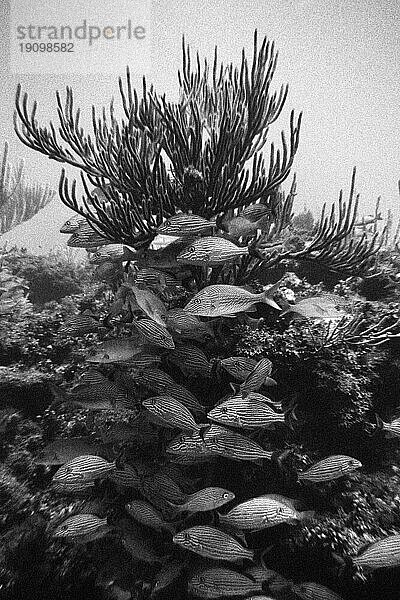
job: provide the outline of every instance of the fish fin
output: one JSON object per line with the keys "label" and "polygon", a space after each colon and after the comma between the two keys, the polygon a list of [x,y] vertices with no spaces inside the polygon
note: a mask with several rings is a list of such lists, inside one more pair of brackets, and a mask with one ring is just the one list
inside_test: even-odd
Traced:
{"label": "fish fin", "polygon": [[274,294],[273,290],[271,293],[271,288],[263,291],[263,297],[262,301],[266,304],[280,311],[282,310],[280,306],[270,297]]}
{"label": "fish fin", "polygon": [[235,395],[236,394],[239,392],[240,388],[240,386],[239,385],[234,383],[235,382],[230,382],[230,384],[229,384],[231,388]]}

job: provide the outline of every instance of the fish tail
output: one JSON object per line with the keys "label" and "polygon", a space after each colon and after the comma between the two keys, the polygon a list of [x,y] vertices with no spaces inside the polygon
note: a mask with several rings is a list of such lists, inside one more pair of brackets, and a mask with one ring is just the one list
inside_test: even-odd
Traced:
{"label": "fish tail", "polygon": [[282,311],[281,306],[278,305],[271,297],[272,293],[271,288],[267,290],[264,290],[263,294],[262,301],[266,304],[277,310]]}

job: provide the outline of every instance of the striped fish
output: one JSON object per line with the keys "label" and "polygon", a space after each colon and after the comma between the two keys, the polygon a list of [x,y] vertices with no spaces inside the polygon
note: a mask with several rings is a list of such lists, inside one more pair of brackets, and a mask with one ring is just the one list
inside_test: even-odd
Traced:
{"label": "striped fish", "polygon": [[[281,402],[276,402],[269,398],[257,392],[249,392],[245,399],[251,402],[265,403],[266,404],[274,407],[275,410],[281,410]],[[235,398],[239,397],[243,398],[241,394],[235,394],[234,396],[230,396],[224,397],[219,401],[218,400],[217,406],[221,405],[224,402],[234,397]]]}
{"label": "striped fish", "polygon": [[245,559],[254,560],[254,551],[243,547],[236,539],[221,531],[213,527],[198,525],[177,533],[173,538],[173,542],[187,550],[189,550],[206,558],[217,560],[224,560],[234,562]]}
{"label": "striped fish", "polygon": [[267,528],[276,526],[283,523],[292,523],[299,520],[309,518],[313,515],[307,512],[303,513],[297,512],[289,500],[288,502],[278,500],[274,495],[266,495],[253,498],[238,505],[232,509],[225,515],[219,515],[221,524],[227,524],[237,529],[244,530],[258,531]]}
{"label": "striped fish", "polygon": [[234,493],[223,488],[215,487],[208,487],[189,495],[184,503],[179,505],[170,503],[173,508],[178,512],[187,512],[192,513],[209,511],[214,510],[233,500],[235,497]]}
{"label": "striped fish", "polygon": [[41,464],[50,466],[63,464],[79,456],[87,454],[100,454],[104,449],[102,445],[94,442],[89,436],[84,437],[60,438],[47,445],[44,449],[39,452],[35,459],[35,464]]}
{"label": "striped fish", "polygon": [[262,216],[257,220],[248,219],[247,217],[242,214],[235,217],[221,220],[221,229],[229,234],[230,237],[237,239],[243,237],[254,236],[257,232],[258,229],[262,230],[269,226],[270,222],[270,215],[267,214]]}
{"label": "striped fish", "polygon": [[124,531],[121,541],[123,546],[135,560],[151,564],[163,563],[163,558],[158,553],[155,545],[149,537],[148,534],[141,530],[137,529],[133,530],[129,529],[128,531]]}
{"label": "striped fish", "polygon": [[93,489],[94,485],[94,481],[88,481],[90,482],[72,483],[61,483],[53,482],[52,487],[57,493],[64,494],[70,494],[85,493]]}
{"label": "striped fish", "polygon": [[112,382],[105,377],[104,376],[102,382],[99,377],[99,382],[90,384],[84,383],[77,383],[71,390],[79,399],[83,399],[89,401],[102,400],[107,401],[112,404],[123,403],[126,399],[126,392],[122,390]]}
{"label": "striped fish", "polygon": [[169,502],[179,503],[183,502],[186,496],[175,481],[165,473],[161,472],[157,472],[145,477],[142,482],[142,489],[151,502],[157,497],[161,497]]}
{"label": "striped fish", "polygon": [[166,449],[167,454],[173,455],[195,462],[200,459],[205,457],[207,458],[214,457],[216,454],[209,447],[201,436],[197,432],[191,435],[183,434],[173,439],[168,445]]}
{"label": "striped fish", "polygon": [[234,356],[219,360],[221,365],[225,370],[236,379],[240,381],[244,381],[254,368],[257,364],[257,361],[248,357]]}
{"label": "striped fish", "polygon": [[220,237],[211,237],[203,237],[191,242],[177,257],[177,262],[181,264],[185,264],[201,266],[216,266],[233,260],[249,254],[248,246],[242,247],[237,246],[227,239]]}
{"label": "striped fish", "polygon": [[271,361],[267,358],[262,358],[256,365],[252,371],[248,375],[245,380],[240,386],[241,395],[245,395],[251,392],[259,390],[271,373],[272,369],[272,365]]}
{"label": "striped fish", "polygon": [[378,417],[377,418],[377,422],[378,426],[381,430],[385,432],[387,438],[388,437],[389,438],[400,437],[400,418],[398,418],[390,422],[389,423],[385,422]]}
{"label": "striped fish", "polygon": [[60,233],[64,233],[64,234],[77,232],[76,231],[86,222],[86,219],[80,215],[76,214],[65,222],[61,227],[60,229]]}
{"label": "striped fish", "polygon": [[177,308],[175,309],[170,309],[167,314],[167,325],[172,331],[182,339],[193,339],[201,342],[214,337],[212,330],[208,326],[193,315],[188,314],[184,309]]}
{"label": "striped fish", "polygon": [[135,286],[130,286],[133,292],[137,303],[142,311],[149,317],[160,325],[165,326],[167,315],[167,311],[162,301],[153,293],[149,290],[145,289],[141,289]]}
{"label": "striped fish", "polygon": [[293,590],[297,596],[303,600],[343,600],[343,598],[328,588],[320,584],[312,582],[305,582],[291,586]]}
{"label": "striped fish", "polygon": [[97,332],[100,326],[99,322],[92,317],[84,314],[76,315],[69,318],[65,323],[59,330],[59,333],[63,335],[82,335],[93,332]]}
{"label": "striped fish", "polygon": [[111,530],[107,523],[107,518],[99,518],[97,515],[80,513],[69,517],[58,526],[53,533],[53,537],[67,539],[74,541],[88,542],[102,537]]}
{"label": "striped fish", "polygon": [[233,460],[256,461],[262,459],[271,459],[273,453],[265,450],[258,444],[252,440],[235,432],[233,432],[218,425],[213,425],[204,435],[204,439],[207,447],[214,453]]}
{"label": "striped fish", "polygon": [[152,598],[161,592],[166,589],[177,579],[181,576],[185,566],[181,560],[171,560],[162,566],[160,570],[155,577],[155,578],[151,594]]}
{"label": "striped fish", "polygon": [[256,221],[270,213],[271,209],[267,206],[261,203],[251,204],[244,208],[239,214],[241,216],[247,219],[252,221]]}
{"label": "striped fish", "polygon": [[151,268],[140,268],[134,275],[134,280],[136,285],[158,286],[162,285],[168,287],[175,287],[179,285],[179,281],[169,273],[164,272]]}
{"label": "striped fish", "polygon": [[128,247],[121,244],[115,244],[111,243],[101,247],[91,254],[89,258],[89,263],[95,265],[101,265],[107,262],[112,262],[112,263],[128,261],[135,260],[136,256],[136,252],[132,250]]}
{"label": "striped fish", "polygon": [[299,474],[298,477],[299,481],[321,482],[337,479],[362,467],[362,463],[356,459],[352,457],[344,455],[332,455],[316,463],[304,472]]}
{"label": "striped fish", "polygon": [[173,397],[180,402],[190,410],[196,413],[205,413],[205,408],[191,392],[186,388],[177,384],[173,385],[174,386],[169,386],[167,390],[168,394]]}
{"label": "striped fish", "polygon": [[77,230],[73,232],[69,239],[68,238],[67,244],[69,247],[88,248],[97,248],[98,246],[102,246],[113,243],[113,241],[109,239],[104,235],[97,233],[85,219],[85,222],[81,224]]}
{"label": "striped fish", "polygon": [[212,409],[207,415],[210,420],[226,425],[246,429],[252,429],[267,428],[273,426],[277,423],[285,423],[285,415],[282,413],[276,413],[268,404],[247,398],[244,398],[240,395],[233,397]]}
{"label": "striped fish", "polygon": [[165,522],[161,513],[157,510],[148,502],[141,500],[134,500],[125,505],[125,508],[128,514],[140,523],[156,530],[164,530],[170,532],[173,536],[175,533],[175,527],[170,523]]}
{"label": "striped fish", "polygon": [[144,338],[148,340],[154,345],[165,348],[174,349],[175,345],[173,338],[166,328],[150,318],[142,318],[140,319],[133,319],[132,322],[136,329]]}
{"label": "striped fish", "polygon": [[136,337],[124,338],[107,340],[96,346],[95,350],[96,350],[95,354],[87,356],[86,361],[91,363],[108,364],[129,361],[139,354],[142,349]]}
{"label": "striped fish", "polygon": [[187,376],[197,376],[210,377],[211,373],[211,364],[202,350],[193,345],[185,344],[176,347],[173,351],[168,354],[167,359],[169,362],[176,366]]}
{"label": "striped fish", "polygon": [[135,369],[141,370],[149,368],[156,367],[161,363],[161,358],[160,356],[143,351],[141,351],[125,361],[119,361],[119,364],[129,366]]}
{"label": "striped fish", "polygon": [[129,465],[125,465],[122,469],[116,469],[109,475],[109,479],[119,488],[128,489],[133,489],[140,490],[141,488],[142,479],[141,475],[136,468]]}
{"label": "striped fish", "polygon": [[190,314],[207,317],[217,317],[226,315],[230,315],[250,310],[258,303],[264,303],[280,311],[280,307],[269,297],[270,291],[268,290],[255,294],[238,286],[218,284],[205,287],[193,297],[185,307],[185,310]]}
{"label": "striped fish", "polygon": [[357,566],[371,571],[382,568],[391,567],[398,567],[400,564],[400,534],[394,534],[375,542],[353,559],[353,563]]}
{"label": "striped fish", "polygon": [[83,455],[73,459],[61,466],[53,476],[53,482],[70,484],[91,481],[98,479],[103,478],[116,469],[115,463],[110,463],[101,457],[93,455]]}
{"label": "striped fish", "polygon": [[250,567],[246,570],[244,574],[248,576],[252,579],[261,584],[266,583],[268,584],[268,589],[273,593],[277,592],[283,588],[290,586],[291,582],[272,569],[268,569],[260,565],[255,565]]}
{"label": "striped fish", "polygon": [[147,368],[138,371],[135,375],[136,382],[155,392],[160,393],[167,391],[171,387],[177,385],[175,381],[166,373],[162,370],[157,368]]}
{"label": "striped fish", "polygon": [[210,567],[197,572],[188,581],[188,592],[197,598],[214,599],[233,597],[246,597],[251,593],[262,592],[262,586],[239,572],[222,567]]}
{"label": "striped fish", "polygon": [[171,396],[165,395],[147,399],[142,402],[142,406],[159,420],[165,427],[176,428],[189,431],[199,431],[204,425],[197,424],[189,410],[180,402]]}
{"label": "striped fish", "polygon": [[212,222],[208,221],[202,217],[194,214],[189,214],[179,213],[164,221],[157,229],[157,233],[161,235],[177,236],[181,238],[187,237],[191,237],[194,235],[199,235],[210,232],[211,229],[216,226]]}

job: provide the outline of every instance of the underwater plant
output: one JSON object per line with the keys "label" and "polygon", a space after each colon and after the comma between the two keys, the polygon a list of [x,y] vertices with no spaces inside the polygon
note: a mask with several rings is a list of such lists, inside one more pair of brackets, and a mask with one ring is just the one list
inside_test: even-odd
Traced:
{"label": "underwater plant", "polygon": [[[271,546],[283,552],[294,544],[290,531],[318,536],[317,524],[330,504],[321,500],[362,468],[361,459],[342,450],[343,436],[332,439],[328,453],[311,447],[312,431],[302,440],[313,407],[279,391],[290,388],[290,377],[280,378],[282,356],[292,354],[293,362],[307,370],[302,347],[321,355],[319,374],[310,370],[308,393],[315,386],[314,403],[341,374],[345,376],[322,405],[337,400],[328,415],[339,415],[341,430],[366,422],[372,409],[373,375],[364,368],[353,346],[371,347],[395,339],[400,328],[398,316],[390,322],[370,323],[341,296],[321,291],[295,294],[286,275],[276,281],[274,269],[290,262],[313,262],[341,274],[370,272],[382,241],[377,232],[353,241],[358,206],[354,170],[348,199],[327,213],[325,205],[309,241],[300,248],[286,246],[296,188],[295,177],[288,195],[279,187],[289,176],[298,147],[301,117],[290,116],[290,144],[282,133],[282,150],[271,145],[269,167],[262,154],[271,124],[279,117],[287,96],[287,86],[272,94],[270,89],[277,62],[275,47],[264,39],[259,48],[256,33],[251,64],[243,51],[240,66],[218,64],[217,50],[212,64],[191,61],[189,49],[183,43],[183,69],[179,74],[180,100],[171,104],[144,81],[142,97],[132,88],[129,74],[120,84],[124,118],[118,122],[113,105],[100,118],[93,109],[93,135],[87,135],[79,125],[80,111],[74,109],[72,90],[68,88],[65,105],[57,93],[60,128],[38,126],[35,102],[30,112],[27,94],[17,93],[16,132],[23,143],[53,159],[81,168],[84,194],[78,202],[75,181],[71,187],[63,171],[60,182],[60,199],[78,214],[62,226],[70,247],[86,247],[100,277],[113,282],[104,315],[83,307],[66,320],[59,334],[74,337],[94,336],[85,367],[71,389],[53,386],[54,401],[47,413],[53,434],[35,458],[48,472],[46,492],[57,507],[47,513],[46,534],[60,553],[72,547],[76,561],[83,546],[87,569],[96,574],[96,585],[111,596],[128,598],[169,597],[173,585],[174,598],[248,597],[250,593],[268,593],[277,598],[319,592],[330,598],[340,597],[323,585],[329,577],[316,566],[312,575],[323,580],[315,583],[281,561],[282,575],[272,571]],[[386,529],[383,557],[367,563],[377,569],[400,563],[400,541]],[[363,567],[353,555],[357,541],[368,541],[359,533],[350,545],[321,545],[333,564],[332,552],[343,552],[344,569]],[[234,353],[238,325],[253,333],[251,351]],[[262,286],[257,279],[261,269],[271,272],[270,284]],[[326,435],[323,421],[313,420],[321,441]],[[341,358],[327,365],[334,349]]]}

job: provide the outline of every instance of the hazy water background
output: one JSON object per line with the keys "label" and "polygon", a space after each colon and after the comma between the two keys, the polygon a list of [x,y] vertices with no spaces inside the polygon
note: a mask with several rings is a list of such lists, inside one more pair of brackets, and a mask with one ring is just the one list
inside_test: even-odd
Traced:
{"label": "hazy water background", "polygon": [[[297,207],[301,210],[304,204],[316,212],[324,200],[335,201],[341,186],[348,188],[353,164],[358,167],[357,189],[361,194],[363,212],[368,213],[379,194],[383,199],[383,206],[392,208],[399,216],[397,184],[400,174],[400,90],[400,4],[394,0],[378,2],[371,0],[270,0],[266,2],[243,0],[215,0],[207,4],[192,0],[153,0],[152,5],[152,54],[150,78],[157,90],[173,100],[177,90],[176,72],[181,62],[181,37],[183,32],[191,46],[203,56],[212,57],[215,44],[220,47],[220,57],[239,62],[242,45],[250,49],[255,28],[275,41],[281,52],[274,86],[289,82],[290,90],[284,113],[272,128],[270,139],[278,141],[281,128],[288,130],[288,117],[291,109],[305,111],[300,146],[294,169],[298,175]],[[0,75],[0,141],[7,139],[11,146],[11,158],[25,158],[27,172],[36,180],[58,186],[60,165],[24,147],[14,135],[12,123],[15,89],[19,80],[28,93],[39,102],[38,116],[44,124],[56,117],[55,90],[70,85],[75,90],[76,104],[83,107],[83,123],[89,116],[92,102],[99,107],[108,104],[112,96],[118,97],[118,73],[113,76],[19,76],[11,74],[8,65],[8,2],[1,0]],[[32,250],[44,252],[66,240],[57,230],[70,212],[57,199],[33,219],[3,237],[3,241],[25,245]],[[140,74],[135,74],[133,83],[140,85]],[[79,175],[78,170],[68,169],[69,174]]]}

